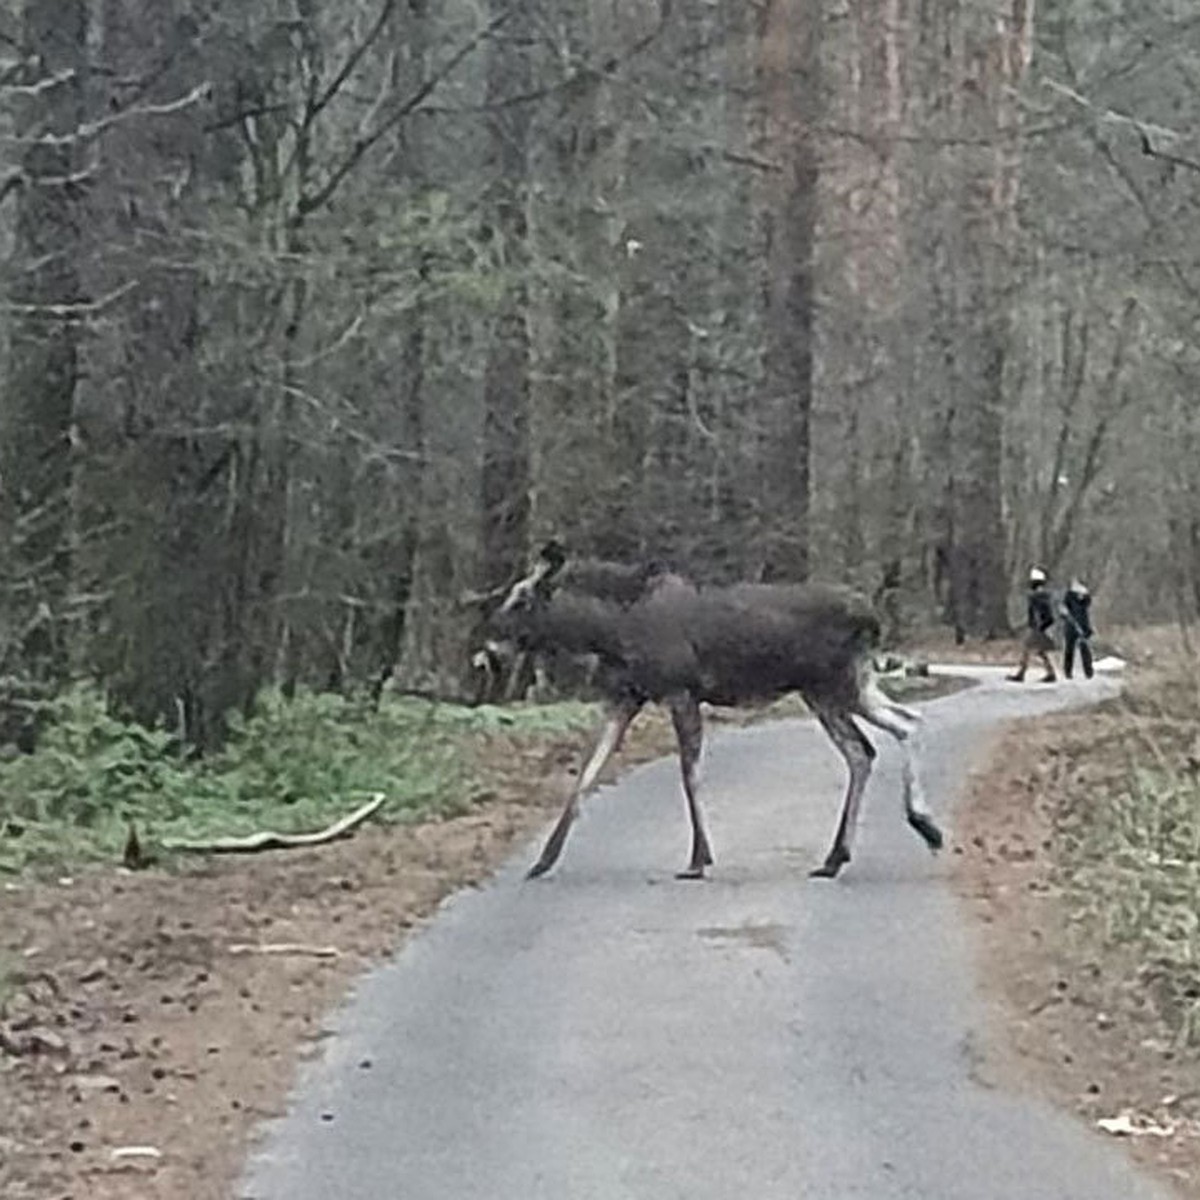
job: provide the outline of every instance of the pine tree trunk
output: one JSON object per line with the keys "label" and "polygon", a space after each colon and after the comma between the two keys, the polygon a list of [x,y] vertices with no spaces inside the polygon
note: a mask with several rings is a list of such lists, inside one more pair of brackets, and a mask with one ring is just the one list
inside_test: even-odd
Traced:
{"label": "pine tree trunk", "polygon": [[23,179],[18,196],[14,254],[8,270],[8,297],[13,309],[9,364],[1,413],[0,481],[10,552],[7,572],[9,643],[17,670],[50,683],[64,678],[70,661],[69,602],[73,567],[73,445],[76,399],[80,376],[79,349],[84,316],[79,269],[86,228],[80,184],[74,180],[81,162],[81,144],[74,138],[84,118],[85,75],[89,14],[85,0],[25,0],[22,33],[26,93],[19,102],[16,129],[27,145],[21,164]]}
{"label": "pine tree trunk", "polygon": [[759,63],[765,101],[766,157],[780,165],[767,199],[765,396],[767,437],[763,477],[768,489],[764,500],[763,574],[766,578],[804,580],[810,567],[811,419],[814,387],[815,255],[818,173],[817,120],[820,109],[819,59],[822,13],[820,5],[796,0],[769,0],[760,18]]}
{"label": "pine tree trunk", "polygon": [[530,339],[527,321],[527,205],[530,105],[505,101],[528,92],[531,82],[532,0],[519,0],[514,6],[493,0],[493,17],[498,18],[511,9],[512,15],[492,41],[487,72],[487,104],[491,126],[490,168],[492,172],[485,234],[506,276],[504,290],[493,321],[483,384],[484,417],[481,486],[482,519],[480,583],[485,588],[495,587],[519,571],[528,549],[531,475],[530,386]]}

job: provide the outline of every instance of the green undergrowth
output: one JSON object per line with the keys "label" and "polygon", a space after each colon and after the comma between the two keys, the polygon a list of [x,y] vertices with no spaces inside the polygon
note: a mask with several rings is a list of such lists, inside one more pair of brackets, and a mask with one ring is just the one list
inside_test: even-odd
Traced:
{"label": "green undergrowth", "polygon": [[1057,867],[1081,956],[1099,964],[1112,995],[1152,1012],[1164,1025],[1167,1039],[1178,1046],[1200,1047],[1200,723],[1200,679],[1178,673],[1141,686],[1134,684],[1126,698],[1099,714],[1089,733],[1067,748],[1067,769],[1056,819]]}
{"label": "green undergrowth", "polygon": [[235,836],[268,829],[287,833],[322,828],[377,792],[387,797],[379,819],[401,821],[462,811],[476,792],[479,747],[496,734],[533,739],[561,736],[591,724],[595,710],[583,703],[468,707],[400,697],[387,697],[377,710],[364,701],[302,691],[288,700],[274,691],[261,697],[252,716],[235,718],[224,750],[203,759],[182,753],[172,734],[118,719],[96,690],[81,686],[53,702],[49,720],[34,754],[13,754],[0,763],[0,873],[91,859],[118,860],[132,821],[144,842]]}
{"label": "green undergrowth", "polygon": [[[264,830],[299,832],[323,828],[377,792],[387,797],[378,819],[396,822],[463,811],[480,790],[480,748],[497,735],[542,742],[582,733],[596,724],[597,706],[581,702],[470,707],[391,695],[376,709],[363,700],[303,691],[288,699],[277,692],[263,694],[250,717],[234,717],[225,749],[202,759],[184,752],[171,733],[129,722],[114,714],[98,690],[82,685],[49,702],[47,722],[34,754],[11,754],[0,760],[0,873],[65,866],[85,860],[119,861],[131,822],[148,851],[171,841],[234,837]],[[936,694],[938,680],[886,680],[887,691],[910,699]],[[786,701],[743,718],[753,720],[803,713],[799,701]]]}

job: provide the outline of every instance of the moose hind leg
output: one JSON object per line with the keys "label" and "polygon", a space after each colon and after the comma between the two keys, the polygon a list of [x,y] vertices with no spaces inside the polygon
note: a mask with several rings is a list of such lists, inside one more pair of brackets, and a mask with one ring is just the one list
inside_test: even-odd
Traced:
{"label": "moose hind leg", "polygon": [[642,701],[627,700],[613,707],[610,711],[592,752],[556,824],[547,839],[539,858],[527,873],[527,878],[535,878],[545,874],[554,866],[560,856],[571,826],[578,814],[580,797],[592,787],[606,763],[620,742],[627,728],[642,707]]}
{"label": "moose hind leg", "polygon": [[922,839],[932,852],[940,851],[944,843],[944,837],[929,810],[918,774],[915,749],[908,741],[901,741],[904,810],[907,823]]}
{"label": "moose hind leg", "polygon": [[849,780],[834,841],[823,864],[810,872],[811,877],[834,878],[851,858],[851,850],[862,798],[870,775],[875,754],[874,748],[849,715],[842,713],[818,712],[818,719],[844,758],[849,769]]}
{"label": "moose hind leg", "polygon": [[933,852],[940,850],[944,843],[943,835],[930,812],[922,789],[917,763],[915,728],[896,718],[896,706],[885,700],[886,709],[871,696],[858,711],[865,720],[892,735],[899,745],[902,757],[902,789],[905,817],[910,826]]}
{"label": "moose hind leg", "polygon": [[698,796],[700,765],[703,741],[703,724],[699,704],[693,696],[687,693],[670,698],[669,704],[679,749],[683,786],[687,801],[692,833],[692,847],[689,865],[675,877],[682,879],[702,879],[706,868],[714,862]]}

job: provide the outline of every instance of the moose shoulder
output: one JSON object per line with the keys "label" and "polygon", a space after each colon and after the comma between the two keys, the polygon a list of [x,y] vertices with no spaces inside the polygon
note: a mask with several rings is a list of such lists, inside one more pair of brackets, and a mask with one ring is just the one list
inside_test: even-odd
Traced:
{"label": "moose shoulder", "polygon": [[698,767],[703,736],[700,703],[733,706],[757,703],[795,692],[806,701],[847,762],[850,776],[833,845],[815,875],[834,876],[849,860],[858,811],[876,751],[856,723],[857,717],[895,737],[905,750],[904,805],[908,822],[932,849],[940,848],[943,838],[922,800],[912,757],[905,743],[918,719],[915,713],[885,698],[875,681],[871,659],[881,631],[870,601],[849,589],[826,585],[743,584],[701,588],[657,565],[642,567],[593,562],[571,563],[555,542],[545,548],[529,574],[513,584],[489,623],[489,647],[596,655],[602,666],[602,687],[608,711],[603,730],[530,876],[545,874],[558,859],[581,802],[631,722],[648,701],[662,702],[670,709],[677,737],[692,834],[691,858],[681,877],[700,878],[713,860],[698,795]]}

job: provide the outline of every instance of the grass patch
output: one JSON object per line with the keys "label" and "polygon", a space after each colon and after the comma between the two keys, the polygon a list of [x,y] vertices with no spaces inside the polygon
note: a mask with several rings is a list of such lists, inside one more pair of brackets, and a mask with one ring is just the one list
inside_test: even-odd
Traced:
{"label": "grass patch", "polygon": [[1098,715],[1090,733],[1064,748],[1055,823],[1057,879],[1064,891],[1080,957],[1104,964],[1105,985],[1119,1002],[1151,1007],[1174,1045],[1200,1046],[1200,763],[1196,721],[1198,689],[1196,676],[1175,671],[1132,686],[1128,696]]}
{"label": "grass patch", "polygon": [[396,822],[462,811],[475,791],[476,748],[494,734],[533,739],[568,733],[591,724],[594,709],[579,703],[470,708],[398,697],[386,699],[377,710],[365,702],[333,695],[302,692],[289,700],[275,692],[263,694],[252,716],[235,719],[227,746],[218,754],[199,760],[182,755],[171,734],[119,720],[93,688],[78,688],[55,700],[50,721],[36,752],[0,762],[0,873],[91,859],[117,860],[130,820],[150,839],[234,836],[268,828],[291,832],[323,827],[375,791],[388,796],[379,817]]}
{"label": "grass patch", "polygon": [[[291,833],[322,828],[378,791],[388,797],[378,819],[395,822],[456,813],[466,808],[482,787],[481,749],[497,738],[534,744],[595,730],[598,706],[581,702],[468,707],[397,696],[386,697],[378,709],[363,701],[327,693],[263,694],[251,716],[233,718],[229,742],[221,752],[200,760],[186,755],[169,732],[121,720],[95,688],[79,687],[50,702],[49,720],[35,753],[0,760],[0,873],[60,868],[82,861],[118,862],[130,822],[135,823],[143,843],[241,836],[267,828]],[[885,679],[884,689],[895,698],[927,698],[958,686],[960,681],[935,678]],[[722,716],[741,722],[806,715],[802,701],[790,696],[762,710],[723,710]]]}

